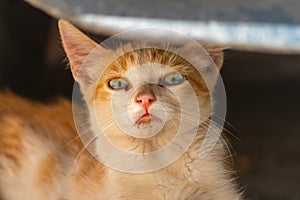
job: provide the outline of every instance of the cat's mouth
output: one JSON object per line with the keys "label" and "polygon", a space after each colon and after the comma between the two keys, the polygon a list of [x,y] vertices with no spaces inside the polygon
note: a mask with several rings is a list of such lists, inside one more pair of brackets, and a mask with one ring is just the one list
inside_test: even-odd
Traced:
{"label": "cat's mouth", "polygon": [[153,119],[158,119],[157,117],[151,114],[147,113],[146,113],[140,117],[136,120],[135,124],[139,126],[139,125],[146,124],[150,124]]}

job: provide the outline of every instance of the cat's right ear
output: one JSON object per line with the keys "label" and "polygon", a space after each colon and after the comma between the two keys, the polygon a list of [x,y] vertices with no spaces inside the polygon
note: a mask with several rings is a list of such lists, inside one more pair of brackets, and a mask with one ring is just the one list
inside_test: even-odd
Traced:
{"label": "cat's right ear", "polygon": [[[97,47],[99,50],[99,45],[94,41],[87,36],[74,26],[66,21],[61,19],[58,23],[59,30],[62,41],[63,46],[66,53],[69,61],[72,74],[75,80],[82,84],[82,83],[86,83],[93,82],[93,77],[90,77],[94,74],[88,72],[93,70],[88,68],[90,67],[83,64],[88,55]],[[107,51],[107,50],[102,47],[103,51]]]}

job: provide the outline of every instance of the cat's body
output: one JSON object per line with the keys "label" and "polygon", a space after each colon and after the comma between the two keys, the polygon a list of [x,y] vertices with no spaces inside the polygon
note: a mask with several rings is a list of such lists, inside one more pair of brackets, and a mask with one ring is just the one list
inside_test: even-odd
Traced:
{"label": "cat's body", "polygon": [[[206,87],[202,85],[203,80],[198,78],[196,72],[184,70],[181,73],[186,75],[191,83],[199,86],[196,92],[202,114],[196,136],[189,148],[175,161],[159,169],[143,173],[129,173],[110,168],[99,161],[87,150],[82,150],[83,145],[77,136],[72,116],[72,107],[70,102],[66,100],[60,100],[52,105],[47,105],[26,100],[7,92],[0,95],[0,200],[38,200],[42,199],[57,200],[132,200],[136,199],[171,200],[189,199],[194,200],[237,200],[241,198],[232,182],[231,173],[226,161],[227,154],[224,141],[220,140],[209,154],[203,158],[199,158],[199,150],[207,129],[207,124],[210,117],[210,108],[209,95]],[[79,68],[86,56],[95,46],[94,42],[89,41],[77,30],[66,22],[60,22],[61,33],[65,48],[70,61],[72,72],[80,85],[91,114],[95,108],[95,116],[89,115],[92,126],[99,121],[105,125],[105,136],[121,148],[136,153],[145,153],[152,152],[166,145],[168,140],[174,137],[174,131],[176,127],[176,117],[170,121],[167,117],[162,133],[147,139],[135,138],[122,133],[117,126],[107,126],[106,121],[114,120],[110,108],[112,90],[107,87],[106,77],[124,77],[126,72],[136,68],[136,65],[146,64],[154,60],[179,68],[184,62],[178,58],[169,59],[157,59],[152,57],[164,55],[171,58],[172,54],[150,49],[137,51],[127,54],[112,64],[108,68],[99,82],[93,82],[91,87],[86,85],[89,72],[83,74],[83,79],[77,76]],[[144,107],[155,113],[155,109],[148,104],[159,102],[164,105],[166,110],[176,116],[178,111],[174,106],[176,102],[165,86],[157,86],[153,83],[140,86],[135,94],[136,103],[144,105],[140,97],[151,99]],[[146,126],[155,122],[151,115],[137,119],[136,124],[142,130],[152,130]],[[183,99],[190,93],[178,84]],[[83,42],[77,46],[74,41],[79,39],[82,37]],[[99,141],[95,141],[97,155],[99,145]],[[165,68],[155,68],[152,74]],[[112,86],[120,87],[121,82],[114,86],[113,82],[109,82]],[[89,94],[90,88],[94,88],[93,94]],[[221,66],[221,61],[215,60],[217,64]],[[158,161],[167,155],[162,154]],[[97,129],[92,128],[96,136]],[[182,78],[177,74],[175,74],[177,79]],[[185,84],[183,79],[180,84]]]}
{"label": "cat's body", "polygon": [[18,97],[8,92],[6,92],[0,95],[0,127],[1,131],[0,136],[0,196],[5,200],[30,199],[34,200],[47,198],[52,199],[56,199],[62,192],[62,185],[65,185],[64,180],[65,175],[71,168],[73,160],[80,148],[80,144],[77,140],[71,145],[66,145],[75,137],[76,131],[72,119],[71,106],[69,102],[64,100],[52,105],[45,105]]}

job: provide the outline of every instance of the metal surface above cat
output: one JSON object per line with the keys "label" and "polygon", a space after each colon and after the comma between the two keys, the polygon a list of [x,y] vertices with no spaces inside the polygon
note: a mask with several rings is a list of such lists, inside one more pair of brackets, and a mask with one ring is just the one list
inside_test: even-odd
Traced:
{"label": "metal surface above cat", "polygon": [[[26,0],[31,4],[57,18],[64,18],[74,23],[84,29],[92,32],[104,35],[112,35],[125,30],[146,27],[160,27],[180,32],[197,40],[215,43],[229,46],[238,49],[244,50],[285,53],[300,53],[300,1],[296,0],[254,0],[248,1],[228,0],[224,1],[216,0],[187,0],[183,1],[177,0],[124,0],[120,1],[116,0],[48,0]],[[151,33],[152,37],[169,38],[168,35],[158,35]],[[143,37],[140,33],[139,35],[133,35],[129,39]]]}

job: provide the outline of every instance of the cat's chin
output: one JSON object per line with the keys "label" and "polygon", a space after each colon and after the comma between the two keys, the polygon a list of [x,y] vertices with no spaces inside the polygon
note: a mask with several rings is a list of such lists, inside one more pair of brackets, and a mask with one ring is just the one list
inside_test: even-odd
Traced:
{"label": "cat's chin", "polygon": [[[135,123],[135,124],[132,125],[129,132],[127,132],[128,135],[139,138],[146,138],[151,137],[155,135],[160,133],[163,128],[165,124],[163,120],[158,117],[155,116],[150,114],[146,114],[137,119]],[[130,134],[128,134],[129,133],[130,131]]]}

